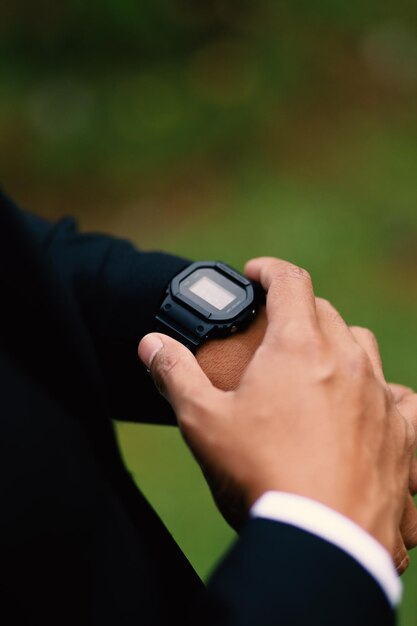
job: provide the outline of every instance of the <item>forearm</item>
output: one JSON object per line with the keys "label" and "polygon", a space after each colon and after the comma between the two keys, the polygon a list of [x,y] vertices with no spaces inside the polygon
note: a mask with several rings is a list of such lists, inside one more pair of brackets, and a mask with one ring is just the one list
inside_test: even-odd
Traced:
{"label": "forearm", "polygon": [[127,241],[100,234],[82,234],[77,230],[75,221],[71,218],[52,223],[22,211],[21,215],[32,235],[44,250],[58,278],[70,293],[76,304],[95,349],[111,415],[117,419],[148,421],[162,423],[175,423],[175,417],[170,407],[159,395],[137,357],[137,346],[140,339],[154,328],[154,319],[166,286],[171,278],[190,262],[185,259],[157,252],[141,252]]}
{"label": "forearm", "polygon": [[[139,420],[166,423],[175,423],[175,417],[169,404],[157,393],[137,357],[137,345],[143,335],[154,330],[154,318],[169,280],[189,263],[186,259],[156,252],[143,252],[138,250],[129,242],[100,234],[83,234],[78,231],[74,219],[68,218],[56,223],[49,222],[29,213],[22,212],[22,216],[31,232],[45,250],[60,277],[71,290],[94,344],[109,397],[111,413],[116,419]],[[215,385],[224,390],[236,388],[245,369],[263,336],[266,323],[266,317],[264,307],[246,330],[224,339],[207,341],[198,351],[197,359]],[[146,415],[143,411],[143,405],[149,408]]]}

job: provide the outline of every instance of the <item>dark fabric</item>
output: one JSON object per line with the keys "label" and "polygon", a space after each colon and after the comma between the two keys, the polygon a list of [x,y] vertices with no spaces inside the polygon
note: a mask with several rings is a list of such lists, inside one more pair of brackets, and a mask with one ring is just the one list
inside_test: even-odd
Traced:
{"label": "dark fabric", "polygon": [[52,224],[19,210],[4,196],[0,196],[0,619],[8,624],[111,624],[116,626],[178,624],[228,625],[353,624],[360,626],[394,624],[394,616],[377,584],[355,561],[333,546],[295,528],[264,521],[251,521],[215,574],[207,590],[125,469],[116,443],[111,418],[175,424],[175,417],[165,401],[159,397],[137,357],[137,343],[142,336],[153,329],[153,319],[169,279],[187,265],[187,260],[160,253],[141,253],[130,244],[104,235],[79,235],[72,218]]}
{"label": "dark fabric", "polygon": [[316,536],[292,526],[268,520],[257,519],[250,522],[241,534],[240,538],[213,576],[204,602],[200,626],[251,626],[255,625],[270,626],[336,626],[390,626],[395,623],[395,618],[379,588],[367,572],[352,558],[340,549]]}

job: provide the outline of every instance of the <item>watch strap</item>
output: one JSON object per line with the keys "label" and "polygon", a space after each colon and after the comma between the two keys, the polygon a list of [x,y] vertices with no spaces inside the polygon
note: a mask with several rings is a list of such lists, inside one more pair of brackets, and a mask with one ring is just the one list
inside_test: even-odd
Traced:
{"label": "watch strap", "polygon": [[160,314],[156,315],[156,331],[166,334],[185,345],[194,353],[201,344],[203,340],[193,335],[187,330],[177,325],[170,319]]}
{"label": "watch strap", "polygon": [[179,305],[168,295],[165,299],[156,317],[156,331],[165,333],[184,344],[194,353],[203,342],[212,327],[213,326],[196,315],[190,310]]}

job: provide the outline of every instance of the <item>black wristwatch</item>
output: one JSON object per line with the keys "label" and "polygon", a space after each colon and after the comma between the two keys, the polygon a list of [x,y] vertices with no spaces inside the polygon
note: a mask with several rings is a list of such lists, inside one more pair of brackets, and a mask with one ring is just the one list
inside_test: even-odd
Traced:
{"label": "black wristwatch", "polygon": [[265,301],[265,293],[260,285],[250,280],[224,263],[207,261],[194,263],[173,278],[167,288],[166,294],[156,317],[156,331],[167,334],[184,344],[193,352],[206,340],[217,337],[224,337],[245,328],[255,316],[259,308]]}

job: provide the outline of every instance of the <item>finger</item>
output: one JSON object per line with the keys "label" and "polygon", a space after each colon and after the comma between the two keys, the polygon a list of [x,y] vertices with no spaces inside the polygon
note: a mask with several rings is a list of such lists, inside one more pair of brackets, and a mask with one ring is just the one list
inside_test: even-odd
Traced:
{"label": "finger", "polygon": [[409,484],[409,490],[411,495],[413,496],[417,495],[417,459],[414,457],[412,461],[410,469]]}
{"label": "finger", "polygon": [[395,547],[393,553],[393,558],[396,569],[398,574],[402,575],[408,567],[410,562],[410,558],[406,548],[400,532],[398,532]]}
{"label": "finger", "polygon": [[417,510],[412,496],[409,493],[406,503],[400,526],[400,530],[405,547],[410,550],[417,546]]}
{"label": "finger", "polygon": [[197,362],[193,354],[184,345],[165,335],[158,333],[152,333],[145,336],[141,341],[138,348],[139,357],[150,372],[155,384],[159,391],[172,405],[176,413],[180,413],[186,409],[205,401],[209,404],[220,391],[215,389]]}
{"label": "finger", "polygon": [[337,335],[341,337],[339,338],[352,340],[352,335],[348,326],[338,311],[328,300],[317,297],[316,300],[316,310],[320,326],[324,332],[329,333],[333,336]]}
{"label": "finger", "polygon": [[389,383],[388,386],[392,393],[395,403],[398,404],[404,398],[409,395],[413,395],[414,393],[413,389],[410,388],[403,385],[398,384],[394,383]]}
{"label": "finger", "polygon": [[290,326],[299,334],[310,334],[312,330],[318,328],[314,293],[311,278],[307,271],[290,263],[270,257],[261,257],[248,262],[245,267],[245,274],[254,281],[260,282],[267,293],[267,305],[268,324],[265,337],[279,337],[279,333],[285,326]]}
{"label": "finger", "polygon": [[417,394],[412,393],[410,394],[405,394],[402,398],[400,402],[396,403],[399,411],[411,424],[417,433]]}
{"label": "finger", "polygon": [[354,326],[349,329],[357,342],[361,345],[368,355],[373,367],[374,373],[377,379],[386,384],[378,343],[374,334],[369,329],[355,326]]}
{"label": "finger", "polygon": [[409,481],[409,491],[412,496],[417,495],[417,460],[415,456],[417,441],[417,395],[412,389],[399,385],[394,385],[390,384],[389,387],[393,392],[394,400],[395,400],[398,411],[408,423],[410,426],[410,430],[414,435],[414,441],[411,437],[411,444],[414,455],[410,462]]}

